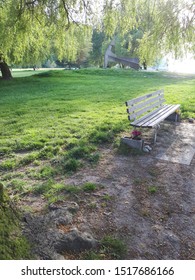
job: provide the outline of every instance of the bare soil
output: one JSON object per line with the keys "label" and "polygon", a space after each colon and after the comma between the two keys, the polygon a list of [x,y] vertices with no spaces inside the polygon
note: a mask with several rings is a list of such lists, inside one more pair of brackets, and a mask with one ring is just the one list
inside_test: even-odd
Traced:
{"label": "bare soil", "polygon": [[[195,259],[195,156],[189,165],[158,159],[156,156],[165,139],[161,130],[159,142],[155,145],[150,153],[135,153],[130,150],[126,153],[121,153],[111,145],[106,147],[101,147],[101,160],[95,168],[86,167],[68,178],[64,178],[64,184],[80,185],[86,182],[93,182],[100,186],[96,191],[79,198],[75,196],[75,199],[80,207],[78,212],[75,214],[72,226],[76,226],[79,230],[90,232],[95,238],[100,239],[106,235],[112,235],[123,240],[127,248],[127,253],[124,259],[157,259],[155,260],[168,259],[178,260],[187,259]],[[28,204],[39,212],[42,208],[44,204],[44,200],[31,197],[28,201]]]}

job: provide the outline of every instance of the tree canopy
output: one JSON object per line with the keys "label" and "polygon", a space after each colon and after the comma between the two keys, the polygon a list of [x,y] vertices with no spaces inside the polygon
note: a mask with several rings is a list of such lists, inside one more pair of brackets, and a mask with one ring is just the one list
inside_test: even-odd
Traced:
{"label": "tree canopy", "polygon": [[[109,24],[109,28],[105,28],[105,32],[110,36],[116,34],[125,35],[129,34],[129,51],[133,48],[134,54],[138,56],[141,62],[146,61],[151,65],[159,55],[172,52],[177,57],[181,57],[187,50],[195,54],[195,1],[191,0],[125,0],[115,1],[109,0],[109,8],[111,12],[107,12],[104,19],[105,27]],[[119,4],[113,5],[114,2]]]}
{"label": "tree canopy", "polygon": [[[59,59],[67,58],[70,60],[74,60],[81,45],[83,46],[83,44],[91,39],[91,27],[85,23],[85,19],[83,15],[85,9],[87,14],[87,7],[81,5],[84,1],[44,0],[36,0],[32,1],[28,0],[0,0],[0,51],[4,56],[6,60],[15,63],[19,63],[23,62],[36,64],[39,61],[44,59],[52,53],[56,53]],[[78,15],[78,13],[80,18],[77,23],[76,15]]]}
{"label": "tree canopy", "polygon": [[149,64],[153,62],[160,54],[174,52],[176,57],[181,56],[187,49],[195,54],[195,2],[192,0],[98,0],[94,1],[84,0],[0,0],[0,59],[9,63],[13,63],[17,64],[21,63],[35,64],[43,60],[51,55],[51,53],[56,55],[59,60],[67,59],[74,62],[78,57],[83,57],[84,55],[81,49],[88,53],[91,48],[92,29],[97,29],[104,33],[104,37],[107,41],[116,35],[124,36],[129,50],[139,57],[141,62],[145,61]]}

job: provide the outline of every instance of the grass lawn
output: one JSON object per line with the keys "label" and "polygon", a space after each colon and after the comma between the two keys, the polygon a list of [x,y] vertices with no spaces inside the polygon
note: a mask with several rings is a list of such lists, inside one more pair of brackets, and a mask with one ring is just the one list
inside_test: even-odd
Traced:
{"label": "grass lawn", "polygon": [[93,165],[98,162],[99,156],[98,148],[101,144],[114,142],[119,132],[130,129],[124,102],[138,96],[163,88],[165,92],[167,103],[180,103],[183,117],[195,117],[195,75],[183,75],[153,72],[137,72],[126,70],[88,70],[84,69],[72,71],[39,71],[34,75],[34,71],[15,72],[16,77],[10,81],[0,80],[0,167],[1,179],[9,192],[16,198],[22,193],[38,191],[46,195],[50,199],[54,195],[48,196],[48,190],[52,188],[57,191],[55,178],[64,175],[74,172],[85,164]]}
{"label": "grass lawn", "polygon": [[[97,69],[71,71],[13,71],[14,80],[8,81],[0,80],[0,174],[1,178],[0,185],[4,186],[9,196],[16,201],[31,194],[43,197],[48,204],[60,200],[62,192],[65,200],[65,195],[80,194],[87,192],[92,192],[98,187],[94,184],[89,182],[81,186],[68,186],[64,184],[64,178],[86,165],[90,168],[94,168],[101,155],[100,146],[117,142],[119,133],[130,130],[126,110],[125,101],[163,88],[165,92],[167,103],[180,103],[183,118],[195,117],[195,75],[183,75],[153,72],[138,72],[127,70],[109,70]],[[0,238],[0,259],[28,258],[28,245],[21,236],[17,225],[12,223],[13,219],[12,214],[9,210],[9,201],[0,204],[0,213],[3,218],[0,228],[1,235],[6,237]],[[27,205],[25,211],[33,211]],[[14,234],[15,238],[8,238]],[[4,207],[7,202],[8,208]]]}

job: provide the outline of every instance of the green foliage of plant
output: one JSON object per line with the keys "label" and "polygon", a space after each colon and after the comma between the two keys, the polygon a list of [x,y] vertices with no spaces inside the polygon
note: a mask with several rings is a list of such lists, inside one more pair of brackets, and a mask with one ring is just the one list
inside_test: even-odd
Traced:
{"label": "green foliage of plant", "polygon": [[157,192],[158,188],[155,186],[152,186],[148,187],[148,189],[149,193],[153,194]]}
{"label": "green foliage of plant", "polygon": [[86,182],[88,183],[85,183],[82,187],[83,190],[87,192],[91,192],[96,190],[97,187],[96,184],[90,182]]}
{"label": "green foliage of plant", "polygon": [[116,238],[112,236],[106,236],[101,240],[100,241],[100,246],[99,250],[95,251],[90,251],[86,253],[83,257],[84,259],[91,260],[105,260],[103,259],[118,260],[123,259],[127,251],[126,247],[124,243],[121,239]]}

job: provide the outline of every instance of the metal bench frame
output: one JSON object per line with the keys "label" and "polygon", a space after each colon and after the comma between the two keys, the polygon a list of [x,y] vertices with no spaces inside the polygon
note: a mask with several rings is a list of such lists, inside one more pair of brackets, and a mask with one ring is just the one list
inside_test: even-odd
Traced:
{"label": "metal bench frame", "polygon": [[179,117],[177,110],[179,109],[180,105],[180,104],[173,105],[169,104],[164,104],[165,100],[164,95],[164,90],[159,90],[157,91],[149,94],[130,100],[126,102],[128,117],[130,121],[130,125],[136,127],[149,128],[153,128],[154,130],[154,144],[156,141],[157,135],[157,131],[160,125],[159,124],[172,114],[175,114],[175,120],[177,123],[178,119],[178,115]]}

